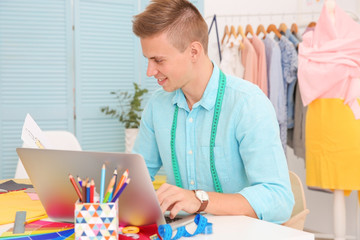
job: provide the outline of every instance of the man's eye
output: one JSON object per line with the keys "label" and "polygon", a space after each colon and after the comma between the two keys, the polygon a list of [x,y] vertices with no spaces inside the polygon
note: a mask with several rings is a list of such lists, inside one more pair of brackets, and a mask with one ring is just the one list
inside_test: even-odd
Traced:
{"label": "man's eye", "polygon": [[158,59],[153,60],[157,63],[160,63],[164,60]]}

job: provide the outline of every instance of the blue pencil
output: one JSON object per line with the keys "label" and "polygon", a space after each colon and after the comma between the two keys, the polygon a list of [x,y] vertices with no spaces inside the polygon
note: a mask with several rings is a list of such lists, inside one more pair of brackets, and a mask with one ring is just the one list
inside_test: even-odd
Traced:
{"label": "blue pencil", "polygon": [[89,203],[90,203],[90,182],[88,182],[86,188],[86,202]]}
{"label": "blue pencil", "polygon": [[122,192],[129,183],[130,182],[130,178],[128,178],[120,189],[117,193],[113,198],[111,202],[116,202],[116,201],[119,197]]}
{"label": "blue pencil", "polygon": [[82,181],[80,177],[78,175],[77,179],[80,186],[81,188],[82,186]]}
{"label": "blue pencil", "polygon": [[113,188],[113,190],[111,194],[110,195],[109,199],[113,199],[112,198],[115,194],[116,187],[117,183],[117,169],[114,170],[115,182]]}
{"label": "blue pencil", "polygon": [[105,164],[103,164],[101,174],[100,192],[100,201],[98,202],[102,203],[104,198],[105,184],[105,177],[106,171]]}

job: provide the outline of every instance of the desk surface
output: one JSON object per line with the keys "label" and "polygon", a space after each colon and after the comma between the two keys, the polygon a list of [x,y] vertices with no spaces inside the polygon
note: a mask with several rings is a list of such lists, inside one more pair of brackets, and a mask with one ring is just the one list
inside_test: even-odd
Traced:
{"label": "desk surface", "polygon": [[[310,233],[305,232],[294,229],[280,225],[275,224],[244,216],[220,216],[206,215],[209,221],[209,222],[213,223],[213,234],[209,235],[199,235],[190,239],[198,240],[208,240],[231,239],[254,240],[260,239],[275,240],[314,240],[314,235]],[[13,226],[13,224],[8,224],[4,225],[0,225],[0,235],[9,228]],[[196,225],[193,223],[186,227],[191,234],[195,229]],[[21,183],[29,183],[29,179],[28,181],[23,182],[15,181]],[[0,180],[0,184],[1,182],[4,180]],[[188,239],[190,238],[182,238],[184,239]]]}
{"label": "desk surface", "polygon": [[[314,236],[313,234],[301,231],[275,224],[243,216],[218,216],[206,215],[209,221],[213,223],[213,234],[209,235],[198,235],[191,238],[195,240],[209,240],[230,239],[253,240],[261,239],[274,240],[314,240]],[[0,235],[5,231],[10,228],[13,224],[0,225]],[[191,224],[185,228],[191,233],[195,230],[196,224]],[[184,239],[190,239],[190,238],[181,238]]]}
{"label": "desk surface", "polygon": [[[213,234],[209,235],[199,235],[192,238],[198,240],[207,240],[232,239],[251,240],[263,239],[272,240],[314,240],[314,234],[309,233],[301,231],[280,225],[275,224],[244,216],[217,216],[207,215],[208,220],[213,223]],[[189,232],[193,232],[195,225],[187,227]]]}

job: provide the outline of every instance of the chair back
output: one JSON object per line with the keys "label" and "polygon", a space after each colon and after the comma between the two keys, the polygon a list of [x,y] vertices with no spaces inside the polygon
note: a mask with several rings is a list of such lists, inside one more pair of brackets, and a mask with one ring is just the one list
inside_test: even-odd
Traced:
{"label": "chair back", "polygon": [[[65,131],[43,131],[44,134],[48,140],[54,147],[55,145],[54,149],[71,150],[81,150],[81,148],[80,144],[77,139],[71,132]],[[19,158],[15,174],[15,179],[20,179],[29,178],[23,165],[20,159]],[[29,147],[25,144],[23,144],[23,147]]]}
{"label": "chair back", "polygon": [[307,215],[310,211],[308,210],[306,206],[306,201],[303,186],[301,180],[294,172],[290,171],[289,172],[291,186],[295,201],[295,203],[291,216],[291,218],[286,222],[282,225],[286,226],[300,230],[303,230],[305,221]]}

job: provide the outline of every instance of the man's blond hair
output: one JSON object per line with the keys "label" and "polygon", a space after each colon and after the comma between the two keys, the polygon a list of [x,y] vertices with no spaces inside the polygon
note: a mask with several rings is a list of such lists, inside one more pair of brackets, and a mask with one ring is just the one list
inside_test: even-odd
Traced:
{"label": "man's blond hair", "polygon": [[145,11],[135,16],[133,22],[133,31],[138,37],[143,38],[154,36],[162,33],[166,33],[169,40],[172,45],[182,52],[188,47],[191,42],[197,41],[202,44],[205,54],[207,54],[208,42],[208,38],[207,25],[205,21],[198,10],[193,4],[186,0],[152,0],[150,4],[146,7]]}

